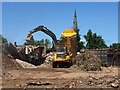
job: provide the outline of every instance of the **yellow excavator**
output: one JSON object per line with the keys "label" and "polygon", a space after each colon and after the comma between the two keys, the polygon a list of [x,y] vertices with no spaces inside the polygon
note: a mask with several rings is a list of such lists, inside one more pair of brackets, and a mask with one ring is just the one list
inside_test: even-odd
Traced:
{"label": "yellow excavator", "polygon": [[[73,64],[74,60],[75,57],[77,53],[76,48],[77,43],[76,36],[77,33],[72,29],[65,30],[62,32],[61,39],[59,40],[57,40],[56,35],[50,30],[43,26],[38,26],[38,27],[30,31],[27,36],[26,41],[28,41],[33,42],[34,45],[34,41],[32,34],[36,32],[41,31],[45,33],[50,36],[53,40],[54,41],[52,50],[54,50],[52,65],[53,68],[62,67],[69,67]],[[40,58],[42,54],[40,54],[39,56]]]}
{"label": "yellow excavator", "polygon": [[76,34],[78,34],[72,29],[67,29],[69,30],[65,30],[62,32],[62,36],[60,42],[59,40],[59,45],[56,45],[56,51],[54,52],[52,66],[54,67],[52,68],[63,67],[70,67],[75,61],[75,59],[74,59],[77,53],[76,47],[77,43],[76,40],[77,42],[76,38]]}

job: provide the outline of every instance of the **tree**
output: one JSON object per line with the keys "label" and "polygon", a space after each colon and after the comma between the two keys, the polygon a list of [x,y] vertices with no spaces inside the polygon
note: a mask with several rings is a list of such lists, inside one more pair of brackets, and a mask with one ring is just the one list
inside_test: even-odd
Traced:
{"label": "tree", "polygon": [[96,38],[97,43],[94,45],[97,45],[96,49],[97,48],[107,48],[107,44],[106,46],[104,39],[102,39],[102,36],[97,36],[97,40]]}
{"label": "tree", "polygon": [[75,32],[77,33],[76,37],[77,35],[77,42],[79,42],[81,38],[80,39],[79,29]]}
{"label": "tree", "polygon": [[45,40],[45,44],[44,44],[48,50],[48,46],[51,44],[50,40],[46,39]]}
{"label": "tree", "polygon": [[87,34],[88,35],[84,35],[85,40],[87,41],[86,48],[91,49],[89,48],[93,48],[92,45],[93,47],[92,42],[92,37],[93,39],[92,35],[92,31],[90,29]]}
{"label": "tree", "polygon": [[102,39],[102,36],[98,35],[98,37],[96,33],[92,33],[91,29],[90,31],[89,29],[87,35],[84,35],[85,40],[87,41],[86,48],[90,49],[103,48],[107,48],[107,44],[106,46],[104,39]]}
{"label": "tree", "polygon": [[28,41],[27,41],[23,44],[26,45],[34,45],[35,43]]}
{"label": "tree", "polygon": [[6,38],[4,38],[0,33],[0,53],[7,54],[7,51],[4,45],[7,44],[8,44],[8,42]]}
{"label": "tree", "polygon": [[120,43],[112,43],[112,45],[110,45],[110,48],[116,49],[120,49]]}
{"label": "tree", "polygon": [[39,42],[39,40],[35,41],[36,46],[37,45],[44,46],[44,39],[40,40]]}
{"label": "tree", "polygon": [[45,39],[45,41],[43,38],[42,40],[38,41],[40,40],[34,42],[36,43],[34,44],[42,46],[46,46],[47,50],[48,48],[48,47],[51,43],[49,39]]}
{"label": "tree", "polygon": [[79,49],[85,48],[83,40],[82,42],[81,40],[78,44],[78,50],[81,50]]}
{"label": "tree", "polygon": [[5,38],[0,34],[0,39],[1,43],[6,44],[4,43],[8,43],[7,39]]}
{"label": "tree", "polygon": [[26,45],[35,45],[42,46],[46,46],[47,50],[48,48],[48,47],[51,43],[49,39],[44,39],[46,40],[42,39],[40,40],[36,40],[35,43],[29,42],[31,41],[27,41],[23,44]]}
{"label": "tree", "polygon": [[83,41],[79,41],[81,40],[79,32],[79,29],[76,30],[77,36],[76,34],[77,40],[77,51],[81,51],[79,50],[85,47],[84,45],[84,42]]}

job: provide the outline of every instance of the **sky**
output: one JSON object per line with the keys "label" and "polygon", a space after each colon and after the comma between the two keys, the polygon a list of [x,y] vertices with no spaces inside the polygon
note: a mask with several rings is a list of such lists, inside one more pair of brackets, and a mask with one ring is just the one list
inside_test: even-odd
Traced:
{"label": "sky", "polygon": [[[81,35],[81,40],[84,41],[85,41],[83,37],[86,33],[87,35],[88,30],[91,29],[93,33],[97,33],[97,35],[101,35],[105,41],[107,45],[109,45],[115,42],[118,42],[118,3],[116,2],[30,2],[4,2],[2,4],[2,33],[4,37],[8,39],[9,42],[17,42],[17,44],[23,44],[27,35],[28,32],[33,29],[40,25],[43,25],[49,29],[53,32],[54,32],[57,37],[57,39],[60,39],[61,35],[62,32],[66,29],[72,29],[73,24],[74,14],[75,9],[76,9],[77,15],[78,27],[80,30],[79,34]],[[35,40],[36,40],[47,39],[45,38],[52,40],[50,37],[42,32],[37,32],[33,34]]]}

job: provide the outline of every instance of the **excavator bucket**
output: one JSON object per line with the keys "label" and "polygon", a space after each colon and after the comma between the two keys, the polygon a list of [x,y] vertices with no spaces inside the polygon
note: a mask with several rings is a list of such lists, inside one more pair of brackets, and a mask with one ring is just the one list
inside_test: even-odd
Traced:
{"label": "excavator bucket", "polygon": [[27,42],[31,42],[33,45],[35,42],[33,36],[34,35],[29,35],[31,36],[27,36],[26,41]]}

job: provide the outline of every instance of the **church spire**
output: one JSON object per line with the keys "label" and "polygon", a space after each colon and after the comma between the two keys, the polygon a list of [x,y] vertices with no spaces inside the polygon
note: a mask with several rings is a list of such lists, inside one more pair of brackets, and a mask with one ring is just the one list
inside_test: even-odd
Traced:
{"label": "church spire", "polygon": [[76,10],[75,8],[74,16],[73,27],[73,31],[74,29],[77,33],[78,32],[77,19]]}
{"label": "church spire", "polygon": [[73,30],[77,33],[76,38],[77,36],[77,44],[76,48],[77,46],[77,51],[79,51],[81,47],[79,46],[81,46],[80,43],[80,38],[79,31],[77,23],[77,17],[76,10],[75,8],[74,17],[73,26]]}

